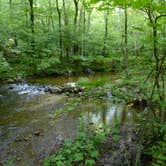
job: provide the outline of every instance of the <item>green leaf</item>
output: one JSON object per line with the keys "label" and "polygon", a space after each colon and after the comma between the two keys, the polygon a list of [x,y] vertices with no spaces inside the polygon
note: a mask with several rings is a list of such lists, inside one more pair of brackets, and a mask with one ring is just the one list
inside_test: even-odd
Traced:
{"label": "green leaf", "polygon": [[91,151],[90,154],[91,157],[93,158],[97,158],[99,155],[98,151],[96,149],[95,151]]}
{"label": "green leaf", "polygon": [[77,153],[75,154],[74,155],[74,161],[81,161],[85,158],[83,158],[83,153]]}
{"label": "green leaf", "polygon": [[91,159],[87,159],[85,162],[85,166],[91,166],[95,165],[95,160]]}
{"label": "green leaf", "polygon": [[120,135],[113,135],[113,140],[117,142],[118,141],[120,140]]}

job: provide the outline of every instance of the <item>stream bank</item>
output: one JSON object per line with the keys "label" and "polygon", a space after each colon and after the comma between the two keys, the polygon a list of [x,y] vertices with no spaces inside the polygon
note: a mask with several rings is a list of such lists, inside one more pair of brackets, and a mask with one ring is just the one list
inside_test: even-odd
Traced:
{"label": "stream bank", "polygon": [[[16,165],[32,165],[38,161],[38,164],[41,164],[45,156],[54,152],[60,147],[66,138],[75,138],[78,128],[79,122],[79,118],[82,117],[84,122],[92,124],[94,128],[114,124],[117,119],[123,123],[132,124],[135,122],[136,112],[134,108],[130,108],[123,104],[117,104],[110,101],[113,99],[105,100],[102,98],[98,100],[94,100],[93,95],[97,93],[93,92],[92,97],[77,101],[76,105],[75,98],[62,94],[51,94],[44,89],[48,86],[64,86],[65,83],[75,82],[81,77],[67,77],[61,78],[48,78],[31,80],[31,83],[11,84],[1,86],[0,91],[1,96],[0,101],[1,102],[0,107],[1,118],[0,125],[0,148],[1,146],[0,155],[0,162],[4,164],[12,162]],[[88,76],[90,80],[96,81],[101,79],[111,81],[117,80],[118,76],[112,75],[109,73],[102,73],[98,75]],[[66,103],[72,103],[70,104],[66,106]],[[60,114],[56,115],[58,111]]]}

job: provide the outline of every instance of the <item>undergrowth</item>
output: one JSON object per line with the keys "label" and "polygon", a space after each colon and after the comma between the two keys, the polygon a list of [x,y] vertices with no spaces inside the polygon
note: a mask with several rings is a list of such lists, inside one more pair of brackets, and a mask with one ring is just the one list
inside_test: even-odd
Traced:
{"label": "undergrowth", "polygon": [[94,165],[96,161],[99,156],[99,146],[104,142],[105,138],[105,134],[104,132],[90,133],[86,130],[83,129],[83,126],[81,126],[79,131],[75,140],[69,140],[65,141],[63,147],[55,154],[46,158],[44,162],[44,166],[68,166],[81,165],[90,166]]}

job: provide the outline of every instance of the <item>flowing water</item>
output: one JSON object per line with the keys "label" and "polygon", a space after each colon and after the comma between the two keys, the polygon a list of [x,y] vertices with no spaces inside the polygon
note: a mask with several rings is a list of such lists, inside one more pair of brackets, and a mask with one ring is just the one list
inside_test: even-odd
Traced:
{"label": "flowing water", "polygon": [[[67,112],[60,116],[55,118],[50,118],[50,114],[54,113],[58,109],[63,107],[70,99],[64,95],[58,95],[46,93],[44,90],[45,84],[54,85],[62,85],[69,82],[76,82],[80,77],[76,76],[71,77],[59,77],[55,78],[51,77],[47,78],[36,78],[29,80],[30,84],[26,83],[2,85],[0,87],[0,164],[16,165],[20,166],[39,165],[44,156],[53,152],[58,148],[64,139],[69,138],[74,138],[78,129],[79,119],[82,114],[83,120],[87,123],[93,123],[94,126],[112,125],[117,120],[119,120],[123,123],[133,123],[135,119],[135,111],[122,105],[116,105],[108,101],[103,101],[85,100],[73,111]],[[102,79],[109,82],[119,79],[118,77],[109,73],[101,73],[89,76],[85,76],[92,80]]]}

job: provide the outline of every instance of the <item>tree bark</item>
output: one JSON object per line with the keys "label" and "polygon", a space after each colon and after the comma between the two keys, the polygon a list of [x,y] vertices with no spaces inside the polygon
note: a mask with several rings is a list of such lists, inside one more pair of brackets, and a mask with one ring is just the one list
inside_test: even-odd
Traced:
{"label": "tree bark", "polygon": [[33,3],[34,1],[33,0],[29,0],[30,10],[29,14],[30,18],[30,24],[32,37],[31,42],[32,51],[34,52],[35,50],[35,46],[34,33],[34,12]]}
{"label": "tree bark", "polygon": [[74,24],[76,27],[77,23],[78,11],[78,4],[79,0],[74,0],[75,11],[74,20]]}
{"label": "tree bark", "polygon": [[[77,33],[77,25],[78,11],[78,6],[79,0],[74,0],[75,11],[74,20],[74,31],[76,35]],[[74,43],[73,50],[73,54],[77,54],[79,49],[79,46],[76,40]]]}
{"label": "tree bark", "polygon": [[61,11],[59,7],[59,2],[60,1],[56,0],[56,7],[58,15],[58,19],[59,31],[59,50],[60,48],[59,52],[60,58],[62,62],[62,28],[61,15]]}
{"label": "tree bark", "polygon": [[124,9],[125,19],[125,35],[124,33],[125,41],[125,63],[126,73],[128,74],[129,59],[128,54],[128,16],[127,7],[126,5]]}
{"label": "tree bark", "polygon": [[102,54],[104,57],[106,54],[106,47],[108,35],[108,21],[109,13],[109,9],[107,9],[106,14],[104,20],[105,18],[105,27],[104,38],[104,42],[103,45],[104,43]]}
{"label": "tree bark", "polygon": [[[66,32],[68,25],[68,17],[66,11],[66,4],[65,0],[63,0],[63,8],[64,18],[65,32]],[[69,47],[68,42],[66,46],[65,45],[66,49],[65,47],[66,52],[66,56],[68,60],[69,54]]]}

